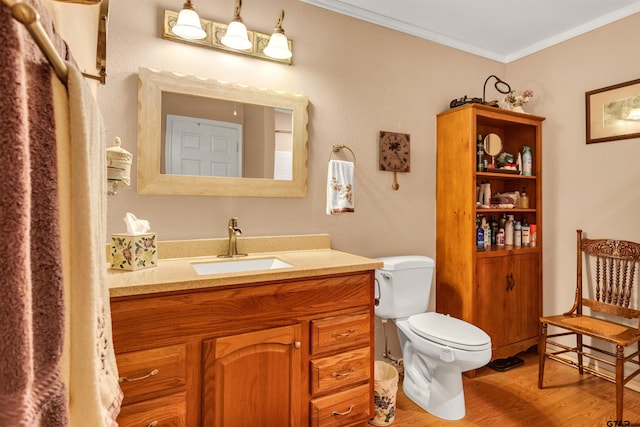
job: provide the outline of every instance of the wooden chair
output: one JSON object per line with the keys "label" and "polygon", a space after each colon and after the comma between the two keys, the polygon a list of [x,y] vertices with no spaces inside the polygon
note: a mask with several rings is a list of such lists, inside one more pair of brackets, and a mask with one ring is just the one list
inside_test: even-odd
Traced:
{"label": "wooden chair", "polygon": [[[577,230],[577,278],[574,304],[570,311],[561,315],[540,317],[539,360],[538,388],[543,388],[544,367],[546,358],[555,360],[578,369],[580,374],[587,372],[616,384],[616,420],[623,420],[623,392],[625,384],[640,373],[640,311],[638,306],[640,297],[637,291],[636,271],[640,260],[640,244],[622,240],[600,239],[588,239],[583,237],[582,230]],[[576,344],[574,348],[554,340],[558,337],[576,335]],[[563,329],[560,333],[547,335],[547,325]],[[628,361],[635,370],[625,376],[625,365]],[[625,347],[635,344],[632,354],[625,355]],[[622,319],[635,319],[636,326],[630,326]],[[592,337],[590,344],[583,343],[583,336]],[[583,357],[587,357],[589,361],[583,364]],[[616,367],[613,372],[606,367]],[[583,280],[583,264],[586,272]],[[578,357],[567,358],[566,354]],[[588,308],[587,313],[583,312],[584,307]]]}

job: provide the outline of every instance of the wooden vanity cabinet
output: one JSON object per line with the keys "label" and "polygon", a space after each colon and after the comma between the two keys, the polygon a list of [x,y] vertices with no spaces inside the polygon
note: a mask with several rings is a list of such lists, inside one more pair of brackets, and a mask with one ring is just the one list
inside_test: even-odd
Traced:
{"label": "wooden vanity cabinet", "polygon": [[[437,116],[436,229],[436,311],[457,317],[480,327],[490,335],[492,342],[492,360],[512,356],[536,344],[538,340],[538,318],[541,314],[543,229],[542,218],[542,117],[508,111],[484,105],[470,104],[443,112]],[[496,246],[478,249],[476,243],[476,217],[481,216],[498,218],[503,214],[514,215],[515,220],[536,224],[536,247]],[[504,151],[516,156],[527,145],[532,153],[532,176],[526,176],[498,171],[476,171],[478,134],[485,136],[493,132],[501,137]],[[528,208],[483,208],[476,205],[478,186],[483,182],[489,182],[492,193],[526,190],[529,200]]]}
{"label": "wooden vanity cabinet", "polygon": [[365,425],[373,413],[373,270],[305,279],[111,298],[114,343],[120,376],[127,379],[120,383],[125,394],[119,422],[121,426],[184,426],[229,427],[292,426],[335,427]]}

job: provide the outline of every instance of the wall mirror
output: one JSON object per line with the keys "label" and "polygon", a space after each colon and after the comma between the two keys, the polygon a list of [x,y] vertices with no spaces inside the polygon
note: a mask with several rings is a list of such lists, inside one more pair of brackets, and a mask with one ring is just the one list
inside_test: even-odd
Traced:
{"label": "wall mirror", "polygon": [[272,197],[305,197],[307,189],[308,98],[304,96],[169,72],[139,68],[138,113],[138,193],[145,194]]}

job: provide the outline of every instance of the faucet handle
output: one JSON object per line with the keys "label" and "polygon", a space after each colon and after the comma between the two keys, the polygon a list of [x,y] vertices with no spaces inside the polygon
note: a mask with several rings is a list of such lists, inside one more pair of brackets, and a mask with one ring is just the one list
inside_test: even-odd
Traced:
{"label": "faucet handle", "polygon": [[237,227],[237,222],[238,218],[237,217],[233,217],[229,219],[229,224],[228,222],[229,227]]}

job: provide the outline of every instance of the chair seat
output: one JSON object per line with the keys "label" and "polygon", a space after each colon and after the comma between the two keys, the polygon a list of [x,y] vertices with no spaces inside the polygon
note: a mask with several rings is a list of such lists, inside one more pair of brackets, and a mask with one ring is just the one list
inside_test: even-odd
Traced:
{"label": "chair seat", "polygon": [[589,336],[598,338],[618,345],[627,346],[633,343],[640,341],[640,334],[636,328],[594,317],[586,315],[574,315],[541,316],[540,322],[559,327],[567,328],[579,333]]}

